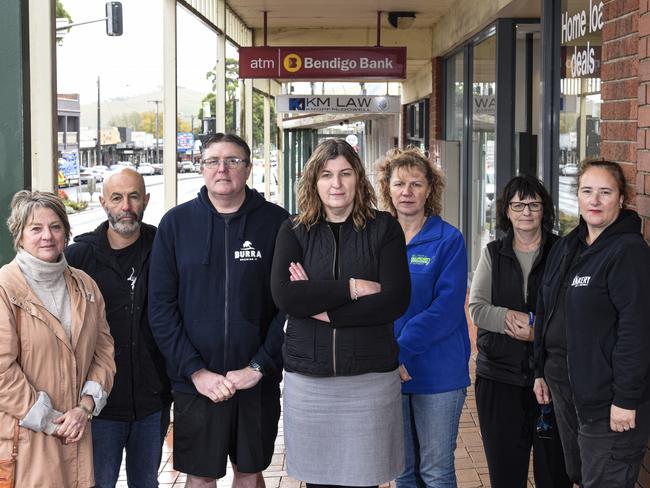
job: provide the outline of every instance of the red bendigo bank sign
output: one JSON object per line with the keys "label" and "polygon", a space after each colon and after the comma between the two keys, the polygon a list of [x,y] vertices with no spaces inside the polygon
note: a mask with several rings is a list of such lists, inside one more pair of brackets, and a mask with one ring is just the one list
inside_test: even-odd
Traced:
{"label": "red bendigo bank sign", "polygon": [[406,47],[241,47],[239,51],[239,78],[315,79],[365,78],[396,79],[406,79]]}

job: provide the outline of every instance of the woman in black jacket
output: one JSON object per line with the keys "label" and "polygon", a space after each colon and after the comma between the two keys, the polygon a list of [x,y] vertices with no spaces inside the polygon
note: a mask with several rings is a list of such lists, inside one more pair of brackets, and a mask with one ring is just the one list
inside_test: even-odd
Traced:
{"label": "woman in black jacket", "polygon": [[588,161],[583,164],[578,177],[578,199],[581,219],[578,227],[559,242],[549,257],[538,302],[538,319],[535,332],[536,377],[535,392],[540,405],[553,400],[569,476],[583,488],[608,487],[634,487],[650,432],[650,352],[650,250],[640,233],[641,221],[636,212],[624,208],[626,201],[626,181],[620,165],[609,161]]}
{"label": "woman in black jacket", "polygon": [[[556,433],[548,433],[543,438],[536,434],[536,424],[541,412],[531,388],[534,380],[533,359],[533,319],[537,297],[547,257],[558,237],[551,232],[554,221],[554,211],[551,197],[540,181],[535,176],[516,176],[507,183],[497,201],[497,226],[506,235],[486,245],[472,279],[469,303],[469,310],[474,324],[478,327],[477,340],[478,351],[475,386],[476,400],[481,432],[491,483],[494,488],[525,488],[528,484],[528,467],[532,446],[535,484],[539,488],[567,488],[572,485],[565,473],[561,443]],[[552,421],[553,415],[550,411],[547,415]]]}
{"label": "woman in black jacket", "polygon": [[328,138],[317,147],[306,164],[298,192],[300,213],[283,224],[277,236],[271,279],[272,293],[278,307],[288,313],[284,352],[284,426],[288,475],[313,485],[370,486],[388,482],[399,475],[404,466],[400,378],[398,370],[398,349],[393,333],[393,321],[405,312],[411,296],[404,235],[397,221],[389,214],[374,209],[375,196],[358,155],[346,141]]}

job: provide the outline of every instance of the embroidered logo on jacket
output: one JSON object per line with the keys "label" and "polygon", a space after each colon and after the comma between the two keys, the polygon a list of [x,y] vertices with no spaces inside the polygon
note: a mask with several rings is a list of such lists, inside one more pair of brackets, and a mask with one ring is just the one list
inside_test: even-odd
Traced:
{"label": "embroidered logo on jacket", "polygon": [[410,264],[415,265],[427,266],[430,262],[431,258],[425,255],[412,255],[410,260]]}
{"label": "embroidered logo on jacket", "polygon": [[262,258],[261,251],[255,249],[251,241],[246,240],[242,245],[241,249],[234,252],[234,259],[240,261],[256,261]]}
{"label": "embroidered logo on jacket", "polygon": [[578,276],[576,275],[573,279],[572,283],[571,284],[572,287],[587,287],[589,284],[591,277],[592,276]]}

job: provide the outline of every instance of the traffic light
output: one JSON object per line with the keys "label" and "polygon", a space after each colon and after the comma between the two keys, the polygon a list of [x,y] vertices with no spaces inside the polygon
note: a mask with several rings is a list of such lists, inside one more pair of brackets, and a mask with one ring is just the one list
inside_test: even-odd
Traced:
{"label": "traffic light", "polygon": [[106,29],[107,35],[112,36],[121,36],[123,32],[123,27],[122,6],[121,2],[115,1],[111,1],[106,3]]}

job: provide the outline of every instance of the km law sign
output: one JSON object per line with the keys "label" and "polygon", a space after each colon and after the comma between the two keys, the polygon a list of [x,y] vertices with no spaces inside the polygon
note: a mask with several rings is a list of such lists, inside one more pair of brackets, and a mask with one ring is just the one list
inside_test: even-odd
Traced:
{"label": "km law sign", "polygon": [[401,109],[400,96],[373,96],[351,95],[280,95],[275,97],[277,112],[307,112],[330,113],[400,113]]}
{"label": "km law sign", "polygon": [[406,79],[406,47],[241,47],[239,51],[239,78],[317,79],[342,79],[346,78],[365,79]]}

